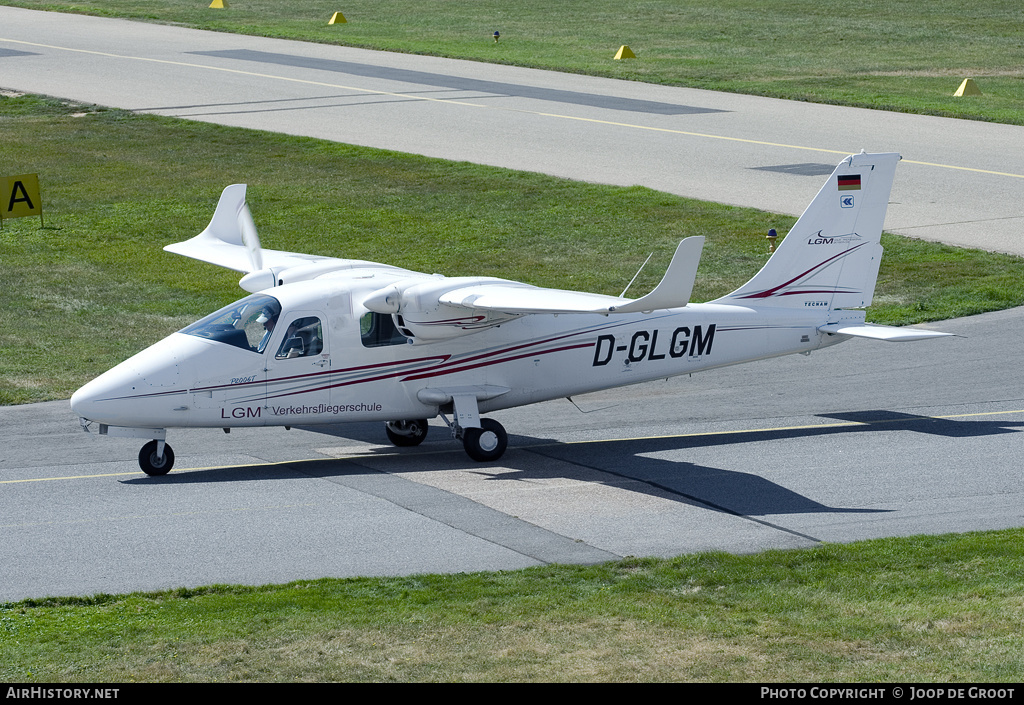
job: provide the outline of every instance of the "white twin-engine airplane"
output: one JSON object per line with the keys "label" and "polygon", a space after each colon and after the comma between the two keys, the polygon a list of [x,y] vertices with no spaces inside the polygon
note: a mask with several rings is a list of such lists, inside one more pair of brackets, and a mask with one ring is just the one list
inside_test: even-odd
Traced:
{"label": "white twin-engine airplane", "polygon": [[805,353],[856,337],[908,342],[947,334],[928,331],[866,324],[863,308],[871,302],[881,256],[880,236],[899,154],[862,154],[844,158],[771,258],[751,280],[729,295],[704,304],[688,303],[705,238],[692,236],[681,241],[659,286],[637,299],[543,288],[498,278],[430,275],[366,261],[339,259],[261,249],[241,184],[225,188],[209,226],[196,237],[163,249],[245,273],[239,286],[252,293],[160,341],[77,390],[70,403],[85,428],[98,421],[100,434],[152,439],[140,451],[140,467],[150,476],[168,473],[175,457],[165,441],[167,428],[310,425],[384,420],[388,438],[397,446],[416,446],[427,436],[427,420],[440,415],[473,460],[496,461],[507,447],[504,427],[481,413],[782,355]]}

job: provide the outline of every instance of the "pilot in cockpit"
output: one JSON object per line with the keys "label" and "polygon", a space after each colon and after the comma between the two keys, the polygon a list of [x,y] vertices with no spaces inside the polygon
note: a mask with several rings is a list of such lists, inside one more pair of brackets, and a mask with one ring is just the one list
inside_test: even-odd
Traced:
{"label": "pilot in cockpit", "polygon": [[271,337],[279,315],[269,308],[265,306],[260,315],[256,320],[264,326],[265,332],[257,347],[257,352],[263,353]]}

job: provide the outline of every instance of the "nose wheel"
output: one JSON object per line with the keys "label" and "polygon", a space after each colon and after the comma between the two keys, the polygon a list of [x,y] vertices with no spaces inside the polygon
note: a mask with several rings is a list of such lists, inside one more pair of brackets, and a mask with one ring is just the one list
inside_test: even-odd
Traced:
{"label": "nose wheel", "polygon": [[150,476],[161,476],[166,474],[173,468],[174,456],[172,448],[163,441],[153,440],[143,446],[139,454],[139,465],[143,472]]}

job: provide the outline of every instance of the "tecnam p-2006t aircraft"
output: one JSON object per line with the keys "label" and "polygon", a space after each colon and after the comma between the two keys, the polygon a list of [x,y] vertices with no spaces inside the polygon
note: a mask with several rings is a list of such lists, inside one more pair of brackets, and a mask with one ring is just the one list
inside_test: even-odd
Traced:
{"label": "tecnam p-2006t aircraft", "polygon": [[856,337],[905,342],[944,335],[938,332],[866,324],[863,308],[870,305],[882,253],[880,237],[899,154],[860,154],[843,159],[771,258],[749,282],[722,298],[699,304],[688,302],[705,238],[692,236],[681,241],[661,282],[650,293],[635,299],[553,289],[491,277],[451,277],[415,272],[383,264],[262,249],[245,200],[245,184],[225,188],[209,226],[193,239],[166,246],[167,251],[244,272],[239,286],[252,293],[160,341],[77,390],[70,402],[85,428],[97,421],[100,434],[150,439],[139,453],[143,471],[156,476],[169,472],[175,456],[165,440],[167,428],[307,425],[383,421],[388,438],[398,446],[417,446],[427,434],[428,420],[440,416],[473,459],[492,462],[505,452],[508,435],[499,423],[480,414],[542,401],[794,353],[805,353]]}

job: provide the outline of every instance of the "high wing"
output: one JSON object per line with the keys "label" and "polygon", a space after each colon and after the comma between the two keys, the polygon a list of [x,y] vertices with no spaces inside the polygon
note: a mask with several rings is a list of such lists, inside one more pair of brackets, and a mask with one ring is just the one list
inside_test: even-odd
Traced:
{"label": "high wing", "polygon": [[[225,187],[208,228],[190,240],[165,246],[167,251],[243,272],[240,286],[250,293],[324,276],[340,277],[348,269],[362,284],[352,292],[367,311],[395,316],[402,332],[414,343],[464,336],[528,314],[626,314],[687,307],[704,244],[702,235],[681,240],[662,280],[649,294],[636,299],[533,286],[525,283],[487,277],[448,277],[420,273],[379,263],[262,249],[245,199],[246,184]],[[940,332],[865,324],[863,310],[835,322],[842,310],[861,309],[870,304],[882,251],[879,241],[898,154],[861,154],[843,160],[762,270],[738,290],[711,303],[743,306],[826,310],[833,312],[818,330],[826,334],[899,342],[946,336]]]}
{"label": "high wing", "polygon": [[186,241],[167,245],[163,250],[241,272],[250,273],[268,267],[285,268],[304,265],[314,262],[322,262],[331,258],[261,249],[246,201],[247,184],[234,184],[224,189],[213,217],[207,227],[198,235]]}
{"label": "high wing", "polygon": [[239,285],[248,292],[255,292],[294,281],[313,278],[328,272],[363,267],[378,267],[401,272],[407,271],[377,263],[263,249],[245,199],[247,184],[235,184],[225,187],[209,225],[198,235],[185,241],[164,246],[166,251],[245,273]]}
{"label": "high wing", "polygon": [[376,268],[392,273],[393,283],[368,295],[363,303],[369,310],[385,314],[408,313],[441,305],[505,315],[487,317],[496,323],[511,316],[535,313],[630,313],[687,306],[692,290],[704,242],[704,236],[687,238],[679,244],[663,279],[653,291],[637,299],[538,287],[511,281],[483,277],[434,279],[426,286],[422,280],[426,275],[379,263],[262,249],[245,199],[246,184],[233,184],[224,189],[213,217],[205,230],[189,240],[165,246],[163,250],[245,273],[239,284],[246,291],[255,292],[348,269]]}
{"label": "high wing", "polygon": [[515,314],[546,313],[630,313],[687,306],[691,294],[704,242],[704,236],[685,238],[678,246],[664,277],[654,290],[639,299],[629,299],[581,292],[535,287],[513,283],[482,283],[453,289],[439,296],[440,303],[474,309]]}
{"label": "high wing", "polygon": [[699,371],[821,349],[855,337],[898,342],[947,336],[936,331],[867,324],[865,307],[871,305],[883,252],[881,237],[899,153],[860,153],[843,158],[761,269],[741,287],[708,303],[689,303],[705,238],[687,237],[678,246],[662,280],[650,293],[635,299],[548,288],[490,277],[429,274],[371,262],[262,249],[247,203],[245,184],[228,185],[206,230],[191,239],[166,246],[165,250],[245,273],[239,286],[252,293],[157,343],[76,391],[70,405],[84,423],[99,422],[101,434],[152,439],[140,450],[139,464],[147,474],[164,475],[173,465],[173,453],[166,443],[166,428],[324,424],[345,421],[385,421],[389,440],[397,446],[413,446],[424,440],[430,419],[440,416],[474,461],[497,461],[509,443],[503,426],[483,413]]}

